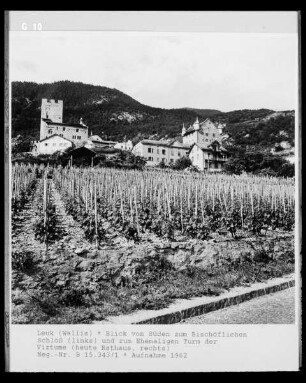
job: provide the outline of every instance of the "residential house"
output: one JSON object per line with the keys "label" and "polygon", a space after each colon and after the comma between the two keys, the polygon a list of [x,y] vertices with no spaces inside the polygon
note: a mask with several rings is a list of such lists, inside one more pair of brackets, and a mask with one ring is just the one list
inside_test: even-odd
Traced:
{"label": "residential house", "polygon": [[123,150],[128,151],[132,151],[133,147],[133,144],[131,140],[127,140],[129,141],[120,142],[116,143],[114,147],[114,148]]}
{"label": "residential house", "polygon": [[57,134],[53,135],[45,138],[37,142],[34,142],[33,149],[32,151],[33,155],[45,154],[48,155],[54,154],[56,152],[62,152],[69,148],[73,147],[74,146],[73,142],[68,139]]}
{"label": "residential house", "polygon": [[132,153],[138,156],[144,157],[147,161],[147,165],[152,166],[157,165],[162,162],[168,165],[174,162],[181,157],[186,156],[189,150],[189,146],[182,143],[176,140],[171,141],[157,140],[152,140],[144,139],[135,145],[132,151]]}
{"label": "residential house", "polygon": [[205,170],[206,171],[222,171],[224,163],[227,161],[227,151],[218,141],[214,141],[211,143],[194,143],[191,147],[189,153],[189,157],[193,165],[198,167],[201,171]]}

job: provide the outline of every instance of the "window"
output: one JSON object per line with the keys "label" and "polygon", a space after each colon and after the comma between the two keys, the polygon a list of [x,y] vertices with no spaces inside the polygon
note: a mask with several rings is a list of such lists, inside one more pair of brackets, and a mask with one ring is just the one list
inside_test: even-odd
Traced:
{"label": "window", "polygon": [[60,134],[61,137],[63,137],[63,134]]}
{"label": "window", "polygon": [[216,136],[214,132],[213,135],[214,138]]}
{"label": "window", "polygon": [[65,131],[65,127],[63,127],[63,131]]}
{"label": "window", "polygon": [[79,129],[76,129],[76,132],[79,132]]}
{"label": "window", "polygon": [[153,161],[153,157],[150,157],[149,155],[148,159],[149,161]]}
{"label": "window", "polygon": [[148,153],[153,153],[153,149],[152,148],[148,148]]}
{"label": "window", "polygon": [[48,134],[52,134],[53,130],[52,132],[52,129],[49,129],[48,132]]}
{"label": "window", "polygon": [[157,147],[157,154],[159,154],[159,149]]}
{"label": "window", "polygon": [[164,149],[162,149],[162,154],[165,155],[166,154],[166,150]]}
{"label": "window", "polygon": [[81,136],[77,136],[78,139],[81,139]]}
{"label": "window", "polygon": [[74,135],[73,134],[72,139],[76,139],[76,136]]}
{"label": "window", "polygon": [[48,143],[45,143],[45,146],[48,146]]}
{"label": "window", "polygon": [[157,158],[157,162],[159,162],[159,158]]}
{"label": "window", "polygon": [[174,155],[174,151],[172,149],[171,151],[171,155],[173,156]]}
{"label": "window", "polygon": [[178,150],[178,155],[180,158],[181,154]]}
{"label": "window", "polygon": [[170,159],[170,163],[173,163],[173,159]]}

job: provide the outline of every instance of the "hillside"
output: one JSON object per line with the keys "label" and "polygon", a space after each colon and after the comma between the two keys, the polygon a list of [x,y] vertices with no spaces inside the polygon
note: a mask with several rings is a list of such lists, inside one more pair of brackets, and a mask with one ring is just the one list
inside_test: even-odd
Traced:
{"label": "hillside", "polygon": [[229,116],[228,124],[223,132],[229,135],[228,143],[234,143],[235,145],[248,146],[260,146],[273,148],[279,144],[285,144],[290,147],[294,147],[295,139],[294,141],[295,129],[295,121],[294,111],[284,114],[272,112],[262,118],[256,118],[252,120],[248,120],[235,123],[229,122],[233,116]]}
{"label": "hillside", "polygon": [[81,116],[93,134],[100,134],[105,138],[116,140],[122,140],[125,136],[129,139],[145,137],[155,134],[161,137],[167,135],[171,137],[181,133],[182,122],[189,123],[193,122],[197,116],[195,112],[183,109],[168,109],[155,108],[144,105],[116,89],[67,81],[62,81],[49,84],[40,84],[25,82],[12,82],[12,127],[13,135],[31,135],[34,139],[39,139],[40,113],[41,98],[61,99],[64,103],[64,112],[63,121],[69,123],[78,123]]}
{"label": "hillside", "polygon": [[212,109],[203,109],[191,108],[185,107],[187,108],[183,108],[186,110],[195,112],[199,117],[210,118],[211,118],[218,115],[222,114],[222,112],[218,110]]}
{"label": "hillside", "polygon": [[180,135],[183,121],[186,126],[195,121],[197,115],[202,120],[209,117],[216,122],[226,122],[225,133],[229,135],[228,144],[272,146],[283,141],[288,141],[290,145],[294,145],[294,112],[290,111],[282,112],[277,112],[268,109],[248,110],[250,109],[238,110],[225,113],[217,110],[188,108],[174,109],[168,109],[156,108],[144,105],[118,90],[100,86],[67,81],[39,84],[31,82],[12,82],[12,133],[13,137],[20,135],[24,138],[39,140],[41,98],[61,99],[64,103],[64,110],[63,121],[67,123],[78,123],[81,116],[88,126],[90,133],[97,134],[106,139],[122,141],[124,137],[137,141],[143,138],[152,137],[158,138],[165,137],[173,138]]}

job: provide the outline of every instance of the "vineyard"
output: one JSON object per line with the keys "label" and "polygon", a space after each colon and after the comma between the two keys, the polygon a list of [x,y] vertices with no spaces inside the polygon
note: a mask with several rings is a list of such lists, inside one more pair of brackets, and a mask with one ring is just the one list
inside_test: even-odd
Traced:
{"label": "vineyard", "polygon": [[190,174],[182,172],[148,170],[144,171],[111,169],[107,168],[47,167],[20,164],[12,166],[11,189],[11,205],[13,297],[17,323],[36,323],[65,320],[74,323],[101,319],[110,314],[118,314],[140,308],[154,308],[163,307],[173,299],[198,295],[217,294],[230,287],[292,272],[294,266],[293,243],[293,232],[295,221],[294,181],[290,179],[244,175],[235,177],[221,174]]}

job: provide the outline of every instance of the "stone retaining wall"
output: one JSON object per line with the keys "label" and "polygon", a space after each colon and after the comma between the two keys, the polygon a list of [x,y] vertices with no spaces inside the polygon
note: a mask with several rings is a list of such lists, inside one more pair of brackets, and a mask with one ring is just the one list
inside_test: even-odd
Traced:
{"label": "stone retaining wall", "polygon": [[263,253],[268,254],[272,258],[277,258],[281,256],[286,252],[294,250],[293,235],[283,233],[280,235],[275,234],[272,236],[258,238],[252,237],[237,241],[230,239],[224,239],[220,241],[212,240],[204,241],[194,240],[186,242],[175,242],[155,245],[153,244],[141,244],[136,246],[119,249],[108,249],[96,250],[89,252],[84,251],[79,254],[79,259],[75,264],[75,271],[79,272],[84,275],[97,282],[101,280],[114,280],[119,284],[122,280],[132,278],[135,274],[140,273],[146,269],[154,259],[163,257],[177,270],[182,270],[188,267],[193,266],[205,269],[211,265],[216,266],[223,263],[225,259],[238,260],[242,257],[248,257],[256,261]]}

